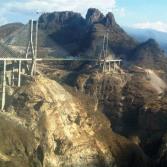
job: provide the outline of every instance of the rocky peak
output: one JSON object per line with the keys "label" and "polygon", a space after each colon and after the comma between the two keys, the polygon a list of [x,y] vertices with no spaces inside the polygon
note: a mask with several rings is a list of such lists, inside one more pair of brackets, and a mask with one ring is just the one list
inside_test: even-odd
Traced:
{"label": "rocky peak", "polygon": [[62,25],[67,24],[80,24],[84,22],[84,20],[82,16],[81,15],[81,14],[70,11],[64,11],[62,12],[56,12],[50,13],[46,13],[40,16],[39,20],[40,24],[48,25],[49,24],[58,24]]}
{"label": "rocky peak", "polygon": [[146,42],[142,43],[139,47],[139,49],[145,51],[145,54],[150,52],[150,55],[155,56],[153,55],[157,56],[163,54],[162,51],[162,50],[158,44],[154,39],[148,39]]}
{"label": "rocky peak", "polygon": [[157,42],[153,39],[150,39],[145,42],[137,46],[135,50],[134,50],[132,54],[133,56],[132,61],[133,59],[133,63],[136,63],[141,66],[154,69],[162,69],[166,71],[166,64],[167,60],[165,56],[164,52],[160,47]]}
{"label": "rocky peak", "polygon": [[116,24],[116,23],[113,13],[109,12],[106,16],[104,20],[104,24],[107,26],[112,26]]}
{"label": "rocky peak", "polygon": [[110,32],[109,39],[109,45],[110,49],[117,55],[123,55],[127,54],[136,47],[136,42],[129,36],[123,30],[116,22],[114,16],[110,11],[105,17],[101,11],[95,8],[90,8],[87,13],[85,19],[78,13],[66,11],[67,12],[56,12],[43,14],[40,18],[39,23],[40,28],[49,34],[48,37],[52,39],[56,44],[64,49],[66,53],[73,55],[82,54],[83,56],[86,52],[87,55],[96,56],[99,51],[101,47],[100,44],[104,34],[99,32],[105,32],[108,28]]}
{"label": "rocky peak", "polygon": [[151,47],[160,49],[160,48],[157,42],[153,39],[149,39],[144,43],[147,47]]}
{"label": "rocky peak", "polygon": [[102,21],[102,20],[104,17],[104,16],[99,10],[94,8],[90,8],[89,10],[88,8],[88,11],[86,15],[86,21],[90,24],[96,23]]}

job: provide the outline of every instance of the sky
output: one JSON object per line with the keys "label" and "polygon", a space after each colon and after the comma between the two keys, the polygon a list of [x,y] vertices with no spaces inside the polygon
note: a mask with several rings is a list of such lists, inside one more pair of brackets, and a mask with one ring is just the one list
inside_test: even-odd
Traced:
{"label": "sky", "polygon": [[138,28],[146,28],[153,29],[165,32],[167,32],[167,12],[166,8],[167,4],[167,0],[0,0],[0,25],[13,22],[21,22],[26,23],[30,19],[35,19],[39,17],[39,13],[38,15],[37,12],[42,13],[46,12],[61,11],[67,10],[79,12],[85,17],[88,8],[92,7],[101,10],[105,14],[108,12],[113,12],[115,16],[117,23],[122,26]]}

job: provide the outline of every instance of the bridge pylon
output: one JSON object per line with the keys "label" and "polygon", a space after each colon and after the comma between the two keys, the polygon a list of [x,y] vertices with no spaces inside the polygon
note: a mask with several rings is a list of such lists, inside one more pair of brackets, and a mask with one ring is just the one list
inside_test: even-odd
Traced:
{"label": "bridge pylon", "polygon": [[115,71],[117,66],[119,66],[121,61],[120,59],[114,59],[113,55],[109,53],[109,49],[108,51],[109,45],[109,31],[107,30],[105,34],[104,33],[102,48],[100,55],[99,62],[101,68],[103,73],[108,72]]}
{"label": "bridge pylon", "polygon": [[36,63],[37,53],[38,37],[38,19],[37,21],[31,20],[29,22],[29,34],[30,38],[27,46],[26,53],[26,58],[30,58],[28,57],[32,58],[32,62],[30,68],[30,74],[32,77],[35,73],[36,69]]}

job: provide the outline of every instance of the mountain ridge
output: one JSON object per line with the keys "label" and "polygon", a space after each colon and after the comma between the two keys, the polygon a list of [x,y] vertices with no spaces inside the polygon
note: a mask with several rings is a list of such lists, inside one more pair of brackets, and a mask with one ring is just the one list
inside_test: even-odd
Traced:
{"label": "mountain ridge", "polygon": [[162,49],[164,49],[167,53],[167,32],[164,32],[152,29],[140,29],[128,27],[123,26],[125,27],[123,27],[126,32],[140,42],[144,42],[150,38],[152,38],[156,40],[158,42]]}
{"label": "mountain ridge", "polygon": [[[7,90],[5,112],[0,113],[0,137],[3,137],[0,141],[0,166],[9,167],[43,167],[41,166],[61,167],[67,166],[84,167],[166,167],[167,161],[167,154],[166,147],[167,139],[162,137],[166,134],[167,124],[167,66],[166,68],[167,60],[163,51],[154,39],[150,39],[142,43],[138,42],[126,33],[116,22],[113,14],[109,12],[105,15],[95,8],[91,8],[84,19],[81,14],[70,11],[48,13],[42,14],[39,20],[39,46],[46,47],[56,47],[62,57],[63,50],[67,56],[89,56],[98,58],[102,48],[103,44],[104,35],[109,34],[109,45],[108,52],[116,57],[122,59],[122,65],[113,67],[110,72],[102,72],[100,65],[88,62],[61,62],[55,61],[39,62],[37,68],[38,72],[33,78],[22,74],[22,82],[20,88],[13,87]],[[16,34],[22,36],[23,31],[16,32],[9,42],[15,45]],[[49,39],[54,43],[48,43]]]}
{"label": "mountain ridge", "polygon": [[0,38],[1,40],[7,36],[8,36],[22,27],[24,24],[20,23],[11,23],[7,24],[0,26]]}
{"label": "mountain ridge", "polygon": [[[124,51],[128,53],[131,48],[136,46],[136,42],[129,36],[125,32],[115,21],[114,15],[110,12],[104,16],[99,10],[94,8],[89,8],[85,19],[80,14],[73,12],[56,12],[48,14],[44,14],[40,16],[39,20],[39,24],[41,28],[47,31],[48,27],[52,30],[47,32],[49,36],[57,43],[67,50],[71,54],[87,54],[91,56],[96,56],[97,52],[100,52],[103,38],[107,31],[110,31],[109,36],[109,48],[112,48],[115,52],[122,55]],[[69,48],[70,45],[70,50]],[[73,50],[72,48],[73,45]]]}
{"label": "mountain ridge", "polygon": [[[95,8],[88,9],[85,19],[80,13],[69,11],[56,12],[42,14],[39,18],[39,46],[44,47],[53,48],[56,50],[52,53],[56,55],[69,56],[82,56],[99,57],[101,52],[103,43],[104,35],[109,34],[109,45],[108,50],[109,54],[113,54],[117,58],[121,58],[125,63],[131,63],[132,65],[136,63],[135,58],[142,56],[136,56],[136,50],[139,51],[143,45],[126,33],[126,32],[121,26],[117,24],[113,14],[109,12],[105,15],[99,10]],[[158,46],[156,49],[156,56],[159,63],[162,58],[166,63],[165,54],[166,53],[162,53]],[[152,45],[148,45],[149,50],[145,50],[150,56],[148,57],[153,57],[153,49]],[[9,40],[9,43],[14,44],[15,40],[12,41],[12,36]],[[151,64],[157,64],[157,61],[151,58],[153,62]],[[149,67],[149,62],[143,59],[148,63],[144,63],[146,67]],[[159,65],[164,67],[164,63],[162,61]],[[142,62],[139,63],[139,58],[137,63],[142,64]],[[18,35],[22,34],[20,31]],[[133,61],[128,62],[132,59]]]}

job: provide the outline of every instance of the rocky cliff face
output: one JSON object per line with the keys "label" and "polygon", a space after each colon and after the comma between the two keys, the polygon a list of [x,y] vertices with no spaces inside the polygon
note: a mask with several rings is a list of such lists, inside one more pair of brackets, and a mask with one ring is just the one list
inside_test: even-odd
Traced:
{"label": "rocky cliff face", "polygon": [[104,15],[97,9],[93,8],[89,8],[91,9],[88,9],[88,11],[86,15],[86,21],[88,24],[92,24],[102,22],[103,18],[104,20]]}
{"label": "rocky cliff face", "polygon": [[[117,73],[110,73],[106,74],[102,73],[92,63],[86,63],[80,66],[77,63],[76,67],[68,68],[65,63],[66,75],[62,80],[61,74],[58,70],[54,73],[55,65],[49,66],[50,70],[48,76],[55,79],[61,78],[60,83],[66,81],[76,88],[73,95],[56,82],[41,76],[35,78],[26,85],[21,88],[12,96],[12,100],[6,109],[8,113],[0,113],[0,120],[2,125],[0,128],[0,137],[4,140],[0,140],[0,166],[10,167],[33,166],[40,167],[44,166],[48,167],[61,166],[85,166],[142,167],[152,167],[152,164],[164,167],[166,164],[166,133],[167,125],[166,120],[167,116],[166,112],[167,108],[166,101],[166,84],[167,60],[163,52],[154,40],[149,40],[141,44],[136,43],[132,38],[128,36],[116,22],[112,13],[108,13],[105,17],[98,9],[89,9],[85,20],[80,14],[72,12],[61,12],[47,13],[42,15],[39,20],[40,30],[45,32],[45,36],[39,35],[43,40],[43,46],[51,46],[47,39],[51,38],[55,46],[62,49],[67,55],[98,56],[101,50],[104,33],[109,32],[109,51],[118,57],[123,57],[123,67],[118,69]],[[152,159],[148,163],[148,159],[141,149]],[[129,140],[114,133],[116,132],[129,138]],[[76,70],[72,73],[69,69]],[[85,95],[80,97],[80,92]]]}
{"label": "rocky cliff face", "polygon": [[117,57],[120,57],[126,60],[132,64],[137,63],[135,64],[142,65],[148,68],[156,67],[157,68],[159,67],[165,69],[166,59],[164,53],[153,39],[151,39],[141,44],[139,44],[132,38],[119,26],[115,20],[114,15],[110,12],[105,15],[98,10],[94,8],[89,8],[85,19],[80,14],[72,12],[57,12],[44,14],[40,17],[39,22],[41,30],[47,34],[44,41],[48,41],[45,39],[51,38],[55,43],[57,45],[65,50],[67,54],[74,56],[80,55],[83,56],[93,56],[98,57],[100,53],[102,48],[102,44],[104,35],[108,32],[109,34],[109,52],[113,54]]}
{"label": "rocky cliff face", "polygon": [[69,12],[71,11],[67,11],[63,12],[58,12],[48,13],[41,15],[39,19],[40,25],[41,27],[50,30],[48,31],[55,30],[56,26],[65,25],[78,25],[78,26],[83,24],[84,23],[84,19],[82,17],[79,13]]}
{"label": "rocky cliff face", "polygon": [[[59,56],[91,56],[98,57],[101,52],[104,35],[108,32],[109,36],[109,51],[113,56],[121,58],[126,61],[124,65],[135,64],[148,68],[153,68],[166,70],[166,63],[167,61],[164,53],[159,47],[157,43],[153,40],[149,40],[141,44],[138,43],[125,32],[117,23],[115,19],[113,14],[110,12],[105,15],[98,10],[94,8],[89,8],[85,18],[82,17],[81,14],[69,11],[48,13],[42,14],[39,19],[39,46],[52,48],[52,55]],[[10,37],[9,42],[8,40],[5,42],[13,43],[20,35],[28,33],[26,32],[19,32]],[[11,27],[8,24],[7,27]],[[13,37],[16,35],[18,37]]]}
{"label": "rocky cliff face", "polygon": [[77,167],[82,166],[100,167],[104,166],[113,167],[119,166],[124,167],[132,167],[134,166],[139,167],[143,166],[148,167],[148,160],[138,146],[130,142],[126,139],[112,132],[110,123],[104,115],[90,106],[89,110],[85,110],[84,102],[80,101],[65,90],[64,88],[54,81],[45,78],[41,76],[38,76],[26,85],[19,89],[13,96],[13,100],[7,109],[8,113],[0,113],[0,120],[1,124],[0,133],[1,140],[0,141],[0,165],[6,167],[36,167],[40,167],[45,166],[49,167],[68,166],[73,166]]}
{"label": "rocky cliff face", "polygon": [[[51,47],[55,47],[58,46],[61,48],[66,51],[68,56],[71,55],[75,56],[76,53],[79,52],[81,43],[84,35],[85,35],[85,31],[86,23],[85,19],[78,13],[76,13],[67,11],[65,12],[61,12],[47,13],[40,16],[39,20],[39,24],[40,28],[43,33],[41,33],[41,37],[39,38],[44,38],[40,40],[42,45],[50,47],[49,44],[50,43],[45,43],[47,40],[48,39],[53,41],[54,46]],[[46,36],[42,37],[44,33],[44,35]]]}
{"label": "rocky cliff face", "polygon": [[105,17],[98,9],[90,8],[87,13],[85,20],[81,15],[77,13],[71,12],[57,12],[44,14],[39,18],[40,28],[48,34],[48,37],[52,38],[55,42],[66,50],[70,54],[74,56],[80,54],[86,54],[90,56],[98,56],[99,52],[100,52],[104,34],[109,30],[109,35],[110,51],[114,51],[117,54],[127,54],[132,49],[136,46],[136,42],[124,32],[124,31],[116,22],[112,13],[108,13]]}
{"label": "rocky cliff face", "polygon": [[110,120],[114,131],[128,137],[140,145],[143,150],[150,156],[158,159],[159,157],[158,153],[160,149],[162,140],[162,136],[166,133],[167,126],[166,121],[166,90],[167,86],[165,82],[161,78],[158,70],[154,70],[138,67],[134,67],[127,73],[105,74],[103,75],[94,71],[89,73],[80,74],[76,81],[76,85],[78,89],[92,96],[96,99],[97,105],[101,110]]}

